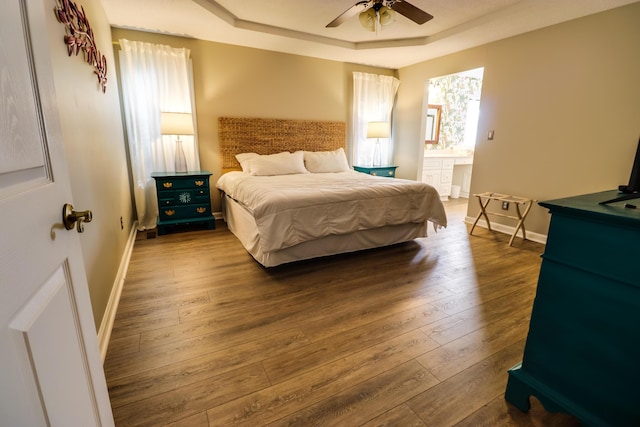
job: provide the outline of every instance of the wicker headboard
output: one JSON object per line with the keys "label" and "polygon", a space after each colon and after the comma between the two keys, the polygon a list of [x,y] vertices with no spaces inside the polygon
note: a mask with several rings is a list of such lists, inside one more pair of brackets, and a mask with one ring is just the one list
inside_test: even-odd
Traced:
{"label": "wicker headboard", "polygon": [[346,126],[344,122],[249,118],[239,118],[219,117],[219,141],[222,158],[222,173],[234,170],[240,170],[240,166],[235,157],[236,154],[246,152],[254,152],[258,154],[272,154],[284,151],[294,152],[299,150],[312,151],[328,151],[337,149],[341,147],[346,149]]}

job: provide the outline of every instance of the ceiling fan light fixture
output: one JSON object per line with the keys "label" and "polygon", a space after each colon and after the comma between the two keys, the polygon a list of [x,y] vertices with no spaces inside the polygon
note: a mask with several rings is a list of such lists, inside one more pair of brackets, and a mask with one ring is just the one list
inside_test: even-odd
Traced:
{"label": "ceiling fan light fixture", "polygon": [[378,13],[379,17],[379,22],[382,27],[386,26],[394,22],[395,20],[395,16],[396,12],[390,8],[386,6],[382,6],[384,7],[381,7]]}
{"label": "ceiling fan light fixture", "polygon": [[369,31],[375,31],[376,21],[376,12],[374,8],[370,8],[359,14],[359,19],[361,26]]}
{"label": "ceiling fan light fixture", "polygon": [[375,31],[380,27],[388,26],[394,22],[397,13],[407,18],[417,24],[421,25],[432,19],[433,16],[405,0],[358,0],[355,4],[326,25],[327,28],[337,27],[349,19],[358,15],[360,23],[364,28],[370,31]]}

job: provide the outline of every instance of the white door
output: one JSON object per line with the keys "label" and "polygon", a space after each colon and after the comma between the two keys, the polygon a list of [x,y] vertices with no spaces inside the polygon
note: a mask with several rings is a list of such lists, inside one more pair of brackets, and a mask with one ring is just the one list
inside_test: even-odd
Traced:
{"label": "white door", "polygon": [[[53,12],[52,2],[40,0],[3,0],[0,18],[0,155],[0,426],[108,426],[114,424],[99,351],[77,231],[65,229],[62,224],[63,204],[72,202],[55,101],[47,41],[46,21]],[[91,224],[87,224],[85,232],[89,233]]]}

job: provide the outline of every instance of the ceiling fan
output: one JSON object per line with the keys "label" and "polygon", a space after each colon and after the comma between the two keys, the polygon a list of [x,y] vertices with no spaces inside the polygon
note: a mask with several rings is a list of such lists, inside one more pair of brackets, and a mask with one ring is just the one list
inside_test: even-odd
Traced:
{"label": "ceiling fan", "polygon": [[[367,28],[363,21],[366,18],[380,21],[383,26],[384,14],[393,15],[393,11],[397,12],[420,25],[432,19],[432,15],[403,0],[361,0],[341,14],[327,25],[327,28],[340,26],[339,25],[358,14],[360,14],[361,23]],[[393,19],[389,16],[388,21]]]}

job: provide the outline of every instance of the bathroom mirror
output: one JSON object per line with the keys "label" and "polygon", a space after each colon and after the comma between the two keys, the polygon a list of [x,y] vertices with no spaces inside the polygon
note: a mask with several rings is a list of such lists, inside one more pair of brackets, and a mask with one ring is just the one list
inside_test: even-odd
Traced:
{"label": "bathroom mirror", "polygon": [[427,109],[425,143],[428,144],[438,144],[439,140],[440,127],[440,123],[442,107],[441,105],[434,105],[430,104]]}

